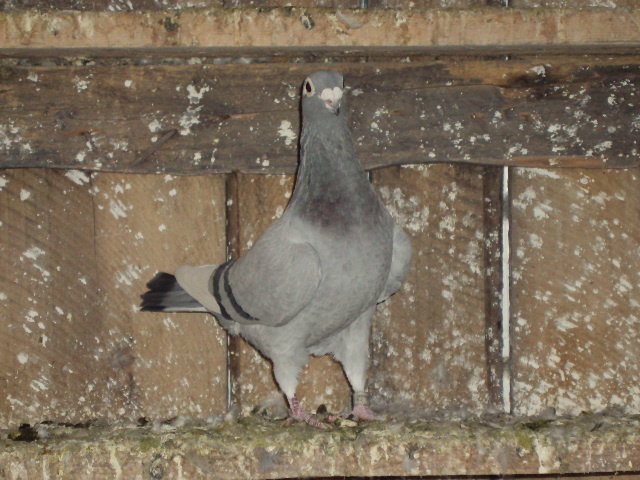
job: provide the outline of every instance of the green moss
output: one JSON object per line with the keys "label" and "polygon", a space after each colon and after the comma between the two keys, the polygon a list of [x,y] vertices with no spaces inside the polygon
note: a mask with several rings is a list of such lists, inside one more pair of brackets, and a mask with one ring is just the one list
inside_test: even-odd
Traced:
{"label": "green moss", "polygon": [[[317,472],[340,476],[383,474],[395,476],[406,473],[403,469],[409,464],[411,473],[437,475],[443,472],[465,473],[471,457],[481,472],[493,472],[514,463],[523,468],[522,473],[539,474],[539,453],[543,453],[544,467],[554,472],[572,471],[583,472],[583,454],[595,445],[604,449],[597,459],[601,468],[620,470],[637,461],[634,448],[640,444],[639,418],[607,417],[600,415],[546,421],[506,418],[445,421],[411,419],[355,424],[346,422],[323,432],[303,424],[286,425],[282,422],[251,417],[212,426],[200,421],[188,422],[180,427],[125,424],[92,426],[84,429],[49,424],[40,427],[47,434],[32,441],[0,440],[0,462],[22,464],[25,458],[48,457],[28,466],[34,477],[41,473],[43,463],[62,473],[80,471],[88,465],[98,465],[103,478],[114,478],[112,470],[120,470],[130,478],[146,475],[151,467],[164,469],[165,478],[176,478],[176,469],[189,468],[222,478],[234,476],[245,478],[302,476]],[[461,457],[459,452],[468,452],[469,458]],[[550,447],[543,451],[537,447]]]}
{"label": "green moss", "polygon": [[146,452],[153,449],[157,449],[160,446],[161,442],[159,438],[151,435],[148,435],[141,438],[139,442],[140,452]]}
{"label": "green moss", "polygon": [[532,451],[534,448],[534,441],[535,435],[530,431],[519,429],[514,432],[514,433],[518,446],[527,451]]}

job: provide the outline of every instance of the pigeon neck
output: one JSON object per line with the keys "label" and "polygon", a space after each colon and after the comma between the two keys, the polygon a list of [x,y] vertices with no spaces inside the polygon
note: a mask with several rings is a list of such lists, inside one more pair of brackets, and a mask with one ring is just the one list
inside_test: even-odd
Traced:
{"label": "pigeon neck", "polygon": [[301,149],[301,157],[295,186],[290,205],[300,216],[323,223],[344,224],[352,222],[352,217],[369,210],[377,204],[367,176],[356,157],[354,146],[345,120],[337,116],[321,122],[311,122],[303,125],[300,143]]}
{"label": "pigeon neck", "polygon": [[301,151],[297,182],[305,185],[305,189],[313,191],[320,188],[325,193],[329,190],[345,188],[352,188],[366,179],[366,175],[356,157],[355,148],[344,118],[332,115],[330,119],[303,125],[300,144]]}

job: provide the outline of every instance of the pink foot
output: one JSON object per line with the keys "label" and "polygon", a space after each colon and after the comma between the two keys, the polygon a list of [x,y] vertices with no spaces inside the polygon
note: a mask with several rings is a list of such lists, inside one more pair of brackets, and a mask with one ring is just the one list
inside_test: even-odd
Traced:
{"label": "pink foot", "polygon": [[286,423],[289,424],[297,422],[304,422],[313,427],[316,428],[325,430],[330,428],[330,425],[319,421],[312,415],[308,413],[303,411],[296,396],[293,396],[289,401],[290,406],[291,410],[291,416],[287,419]]}
{"label": "pink foot", "polygon": [[355,405],[351,413],[354,420],[359,421],[378,421],[385,420],[385,416],[375,414],[367,405],[359,404]]}

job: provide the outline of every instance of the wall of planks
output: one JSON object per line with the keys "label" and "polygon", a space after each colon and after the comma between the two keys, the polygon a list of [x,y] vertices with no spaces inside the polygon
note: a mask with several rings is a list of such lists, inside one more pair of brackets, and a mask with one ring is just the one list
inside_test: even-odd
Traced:
{"label": "wall of planks", "polygon": [[[374,325],[369,389],[375,405],[393,411],[464,415],[509,408],[518,415],[537,416],[551,408],[566,416],[615,408],[638,414],[640,291],[640,194],[637,169],[619,170],[510,169],[508,209],[510,213],[510,353],[504,366],[510,374],[510,389],[504,389],[491,370],[503,353],[489,350],[490,327],[499,328],[501,311],[486,306],[498,293],[488,269],[499,268],[486,249],[495,247],[496,224],[486,220],[492,192],[486,183],[499,167],[424,165],[374,170],[371,180],[396,219],[411,237],[415,254],[409,278],[402,290],[378,309]],[[177,264],[222,262],[226,256],[226,204],[236,201],[239,214],[237,245],[241,253],[283,212],[294,181],[290,175],[238,175],[235,198],[229,198],[225,175],[194,176],[93,173],[39,169],[4,170],[0,176],[0,300],[2,304],[0,327],[0,426],[49,420],[66,422],[187,416],[201,417],[226,411],[226,339],[223,331],[208,315],[138,313],[138,297],[157,268],[171,271]],[[257,405],[282,405],[267,362],[241,340],[235,347],[234,397],[246,415]],[[337,412],[349,404],[349,388],[338,366],[328,357],[312,359],[301,381],[300,394],[306,407],[313,410],[322,404]]]}
{"label": "wall of planks", "polygon": [[[369,391],[375,408],[431,416],[463,416],[502,411],[527,416],[620,410],[640,415],[640,214],[638,112],[637,6],[633,0],[512,0],[515,13],[496,0],[427,1],[417,7],[437,9],[434,17],[412,8],[410,22],[392,12],[357,13],[369,26],[361,29],[322,10],[313,11],[318,25],[310,34],[288,10],[269,9],[289,2],[253,0],[141,1],[134,10],[183,10],[185,14],[144,13],[143,18],[116,13],[133,7],[127,1],[0,0],[5,28],[0,39],[0,287],[0,428],[44,421],[70,422],[162,419],[183,415],[201,418],[225,412],[230,397],[246,415],[258,408],[280,411],[284,404],[272,378],[270,364],[240,339],[228,342],[223,330],[208,315],[139,313],[139,295],[156,270],[172,271],[180,263],[217,263],[246,250],[283,211],[292,188],[298,118],[298,80],[327,61],[351,78],[350,108],[359,151],[380,196],[411,238],[415,257],[404,289],[378,308],[373,329]],[[313,357],[303,373],[299,393],[305,408],[340,411],[350,403],[349,388],[336,362]],[[192,46],[207,41],[209,22],[214,22],[235,49],[242,18],[214,10],[229,7],[270,7],[245,13],[259,19],[255,34],[263,49],[219,56]],[[353,8],[360,2],[300,0],[294,7]],[[94,11],[79,23],[77,11],[53,14],[57,20],[22,8]],[[376,50],[323,50],[317,39],[329,46],[360,42]],[[451,26],[424,38],[411,29],[417,24]],[[404,8],[415,2],[370,0],[371,8]],[[311,39],[302,50],[278,48],[291,39]],[[393,49],[378,45],[380,25],[388,30]],[[592,18],[615,28],[574,29]],[[521,36],[531,43],[542,37],[544,49],[512,43]],[[189,17],[206,19],[186,35]],[[184,5],[217,11],[204,17]],[[54,49],[77,48],[69,57]],[[116,36],[109,21],[122,22]],[[123,36],[134,23],[140,30]],[[566,12],[555,7],[584,7]]]}

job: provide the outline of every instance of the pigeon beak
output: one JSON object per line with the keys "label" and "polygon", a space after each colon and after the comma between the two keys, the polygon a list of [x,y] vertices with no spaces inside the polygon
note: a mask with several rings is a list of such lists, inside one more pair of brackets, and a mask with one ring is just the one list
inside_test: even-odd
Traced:
{"label": "pigeon beak", "polygon": [[326,107],[336,115],[340,115],[339,114],[340,107],[339,102],[334,102],[330,100],[325,100]]}
{"label": "pigeon beak", "polygon": [[336,115],[338,115],[340,111],[340,106],[343,93],[342,89],[338,87],[334,87],[333,89],[325,88],[322,92],[320,96],[325,103],[325,105],[330,111]]}

